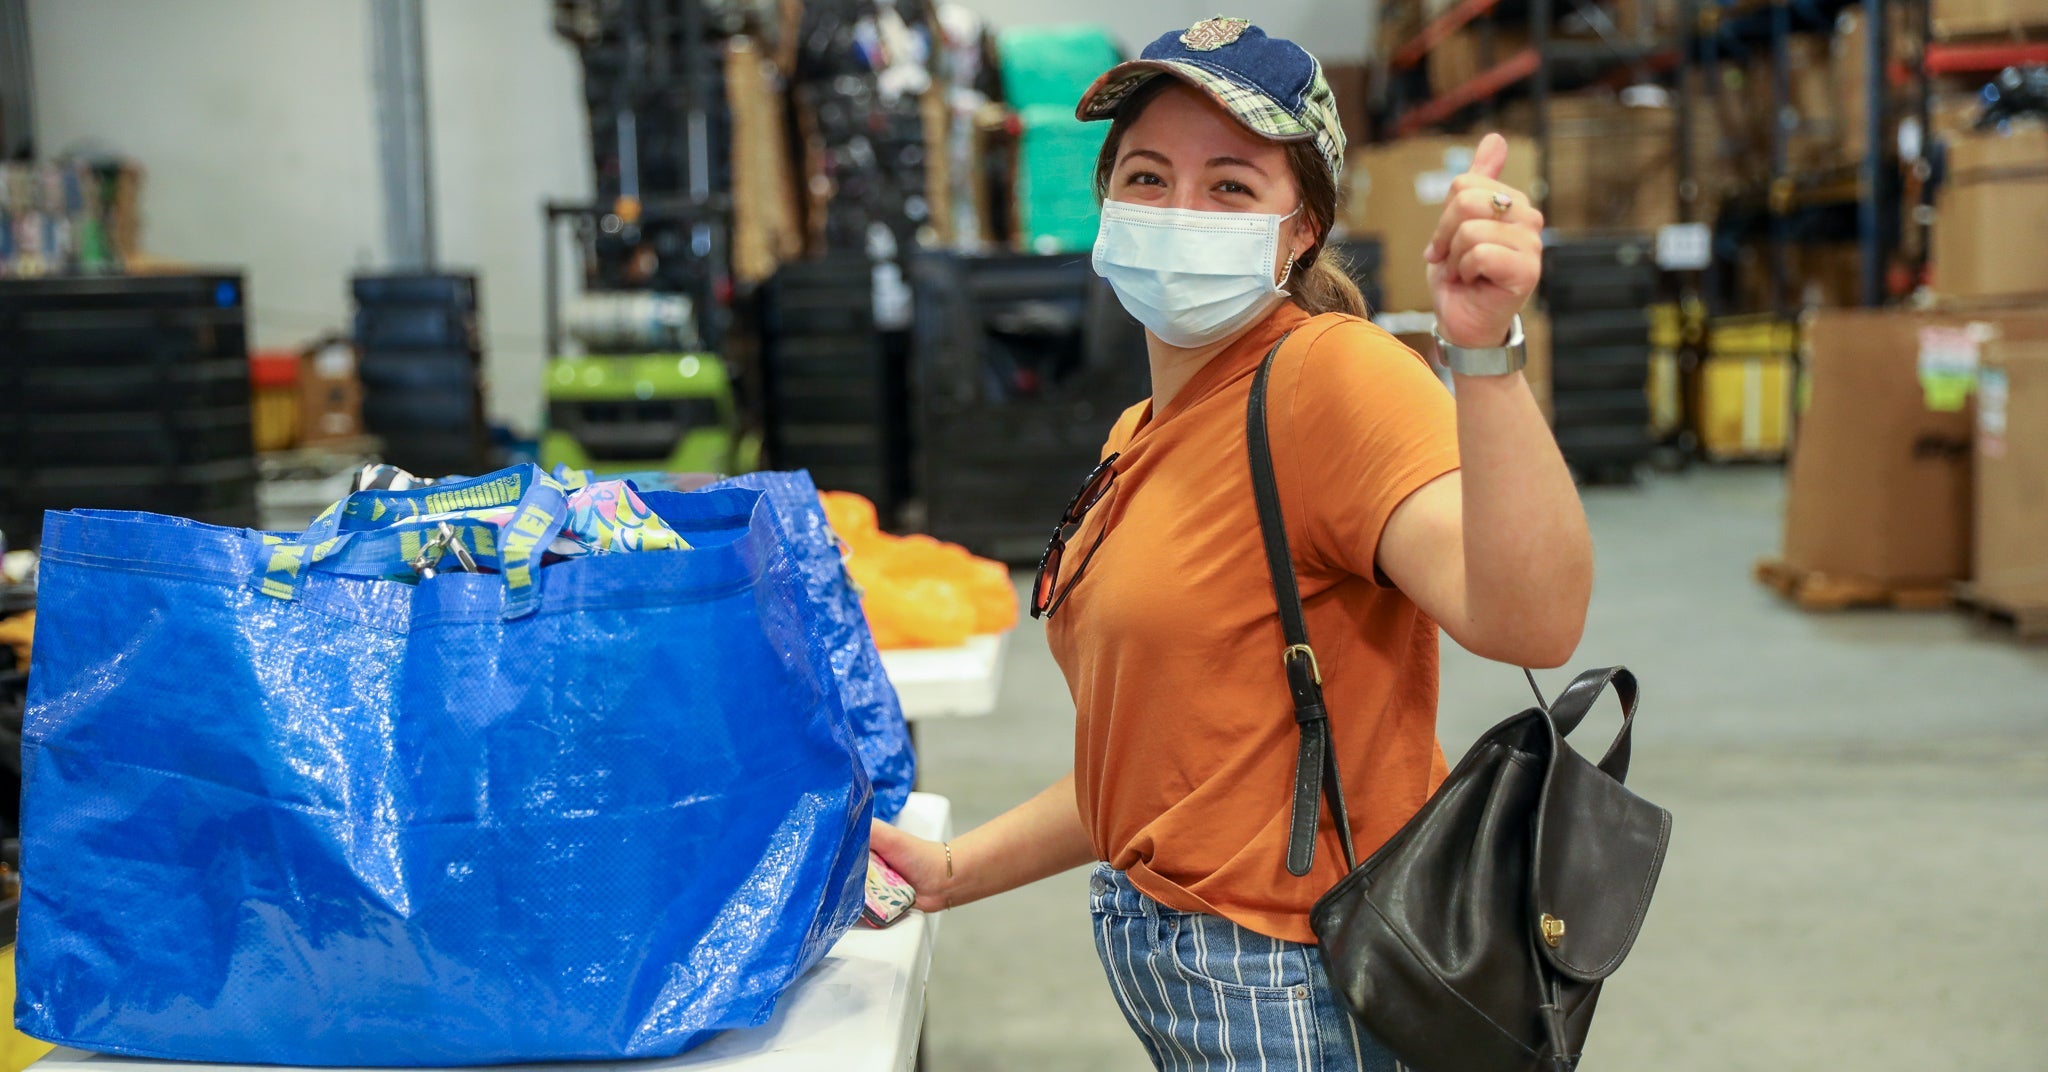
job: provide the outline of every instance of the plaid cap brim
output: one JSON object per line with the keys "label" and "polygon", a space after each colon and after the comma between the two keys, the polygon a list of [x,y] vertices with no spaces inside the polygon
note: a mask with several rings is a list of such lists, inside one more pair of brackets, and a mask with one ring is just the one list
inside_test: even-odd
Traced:
{"label": "plaid cap brim", "polygon": [[1082,96],[1076,109],[1077,120],[1094,121],[1112,118],[1118,106],[1144,84],[1163,74],[1172,76],[1204,92],[1255,134],[1278,142],[1315,141],[1333,175],[1341,174],[1343,146],[1329,135],[1326,128],[1311,127],[1264,92],[1191,61],[1139,59],[1118,64],[1100,76]]}

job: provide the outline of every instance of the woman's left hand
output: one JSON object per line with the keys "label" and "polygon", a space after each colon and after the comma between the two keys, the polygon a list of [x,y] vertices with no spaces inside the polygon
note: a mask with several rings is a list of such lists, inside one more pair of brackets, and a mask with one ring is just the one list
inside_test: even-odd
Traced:
{"label": "woman's left hand", "polygon": [[1508,144],[1500,134],[1488,134],[1477,148],[1471,169],[1454,180],[1434,238],[1425,251],[1428,281],[1434,297],[1438,334],[1447,342],[1464,347],[1493,347],[1503,345],[1511,333],[1513,320],[1536,289],[1541,277],[1543,216],[1529,196],[1498,181],[1507,157]]}

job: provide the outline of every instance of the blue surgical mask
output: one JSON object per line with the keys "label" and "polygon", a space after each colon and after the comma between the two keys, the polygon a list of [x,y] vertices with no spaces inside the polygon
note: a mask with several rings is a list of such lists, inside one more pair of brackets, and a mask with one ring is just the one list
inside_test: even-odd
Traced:
{"label": "blue surgical mask", "polygon": [[1188,349],[1224,339],[1257,321],[1289,295],[1272,277],[1280,247],[1280,225],[1301,210],[1285,215],[1164,208],[1111,201],[1102,204],[1101,222],[1093,253],[1093,267],[1111,286],[1126,310],[1164,343]]}

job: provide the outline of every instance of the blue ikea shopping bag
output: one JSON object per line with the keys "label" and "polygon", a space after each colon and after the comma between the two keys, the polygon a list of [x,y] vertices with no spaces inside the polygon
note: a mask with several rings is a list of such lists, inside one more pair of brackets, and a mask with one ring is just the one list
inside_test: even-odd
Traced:
{"label": "blue ikea shopping bag", "polygon": [[[823,612],[819,638],[828,650],[841,700],[854,726],[857,746],[874,788],[876,817],[893,822],[916,784],[915,754],[898,694],[888,678],[857,592],[846,573],[841,542],[830,526],[816,486],[807,471],[750,473],[714,484],[714,488],[739,488],[761,492],[784,530],[813,604]],[[574,488],[596,479],[625,479],[643,495],[664,493],[678,478],[691,479],[690,475],[651,471],[603,476],[558,465],[553,474]]]}
{"label": "blue ikea shopping bag", "polygon": [[823,618],[822,637],[829,649],[842,701],[855,728],[857,746],[874,787],[876,815],[885,820],[895,819],[915,785],[915,758],[899,696],[888,679],[858,595],[847,577],[838,539],[830,527],[813,480],[807,472],[761,472],[733,478],[717,487],[760,490],[787,527],[800,574]]}
{"label": "blue ikea shopping bag", "polygon": [[[692,550],[599,555],[538,567],[563,508],[561,486],[525,466],[461,483],[352,496],[300,537],[286,538],[143,514],[81,511],[48,515],[24,744],[23,867],[17,1022],[27,1034],[89,1050],[185,1059],[307,1065],[452,1065],[673,1055],[722,1029],[764,1024],[777,998],[859,915],[872,796],[832,667],[824,613],[802,576],[790,531],[759,492],[736,488],[647,497]],[[419,515],[509,501],[518,507],[509,526],[451,530],[483,572],[401,581],[451,536]]]}

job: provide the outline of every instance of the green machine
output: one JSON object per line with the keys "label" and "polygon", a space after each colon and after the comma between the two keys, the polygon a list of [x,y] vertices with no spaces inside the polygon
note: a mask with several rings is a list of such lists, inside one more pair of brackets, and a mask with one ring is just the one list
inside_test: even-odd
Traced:
{"label": "green machine", "polygon": [[685,352],[559,358],[552,363],[548,380],[549,428],[540,443],[541,465],[549,470],[558,465],[601,473],[659,470],[668,472],[743,473],[759,466],[760,437],[739,433],[740,417],[733,386],[725,363],[713,353]]}
{"label": "green machine", "polygon": [[[709,296],[651,290],[588,290],[563,303],[556,289],[555,242],[549,240],[545,265],[548,365],[546,376],[547,428],[539,442],[539,463],[550,471],[558,465],[602,474],[645,471],[734,474],[757,469],[761,452],[760,434],[746,432],[728,362],[698,344],[697,304]],[[622,229],[617,207],[549,204],[547,208],[550,236],[563,219],[574,223],[585,253],[586,283],[609,277],[596,239]],[[574,338],[587,353],[563,355],[563,338]]]}

